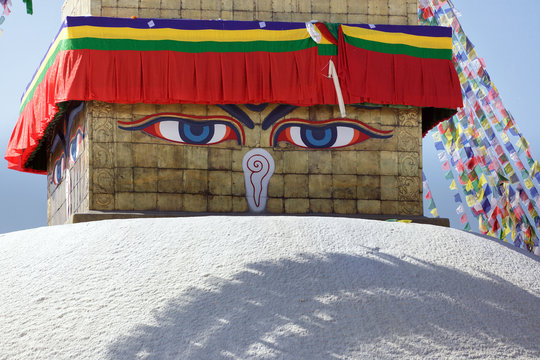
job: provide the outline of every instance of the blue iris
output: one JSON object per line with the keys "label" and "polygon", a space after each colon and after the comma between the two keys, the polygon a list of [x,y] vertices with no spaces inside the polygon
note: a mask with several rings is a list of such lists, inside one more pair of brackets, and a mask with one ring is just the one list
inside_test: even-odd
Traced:
{"label": "blue iris", "polygon": [[200,124],[189,122],[184,120],[182,123],[179,123],[179,131],[182,139],[188,143],[195,144],[205,144],[209,142],[212,138],[214,134],[214,126],[209,124]]}
{"label": "blue iris", "polygon": [[337,134],[336,126],[328,126],[321,128],[302,126],[300,132],[301,137],[306,146],[312,148],[329,148],[335,143]]}

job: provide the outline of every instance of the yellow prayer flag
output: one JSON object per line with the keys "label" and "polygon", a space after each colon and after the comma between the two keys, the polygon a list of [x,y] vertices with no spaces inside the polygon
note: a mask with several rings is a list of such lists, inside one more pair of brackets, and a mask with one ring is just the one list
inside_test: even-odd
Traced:
{"label": "yellow prayer flag", "polygon": [[452,190],[456,190],[457,188],[457,186],[455,180],[452,180],[452,183],[450,185],[450,189]]}
{"label": "yellow prayer flag", "polygon": [[[412,220],[402,219],[404,220],[399,220],[396,222],[405,223],[412,223]],[[431,210],[432,214],[434,210],[436,213],[436,209]]]}
{"label": "yellow prayer flag", "polygon": [[430,211],[433,216],[433,217],[437,218],[439,217],[438,212],[436,208],[435,208]]}
{"label": "yellow prayer flag", "polygon": [[475,199],[473,195],[466,195],[466,201],[468,206],[470,207],[474,206],[475,202]]}
{"label": "yellow prayer flag", "polygon": [[467,191],[471,191],[473,189],[473,185],[471,181],[472,180],[469,180],[466,185],[466,189]]}
{"label": "yellow prayer flag", "polygon": [[505,144],[509,142],[510,140],[508,136],[505,134],[507,133],[501,132],[500,135],[502,139]]}
{"label": "yellow prayer flag", "polygon": [[483,187],[483,185],[487,184],[487,181],[484,174],[482,174],[479,180],[479,183],[480,187]]}
{"label": "yellow prayer flag", "polygon": [[453,138],[453,136],[451,130],[450,132],[450,128],[447,128],[449,129],[445,132],[445,136],[450,142]]}
{"label": "yellow prayer flag", "polygon": [[432,137],[436,143],[437,142],[442,141],[442,139],[439,132],[438,131],[434,131],[432,135]]}
{"label": "yellow prayer flag", "polygon": [[530,178],[525,178],[524,181],[524,183],[527,189],[531,189],[534,185],[532,181],[531,182]]}
{"label": "yellow prayer flag", "polygon": [[476,196],[477,200],[478,201],[482,200],[484,196],[484,189],[482,188],[481,187],[479,191],[478,191]]}

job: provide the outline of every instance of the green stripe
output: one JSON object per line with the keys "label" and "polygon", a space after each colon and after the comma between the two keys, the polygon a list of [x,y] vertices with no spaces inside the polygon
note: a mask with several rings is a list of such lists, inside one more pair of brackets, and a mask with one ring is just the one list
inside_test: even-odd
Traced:
{"label": "green stripe", "polygon": [[310,38],[298,40],[273,42],[273,41],[231,42],[185,42],[169,40],[141,40],[119,39],[79,38],[77,39],[67,39],[60,41],[57,47],[45,65],[44,69],[41,73],[36,75],[37,79],[35,86],[28,91],[28,95],[20,107],[20,113],[32,98],[36,88],[43,80],[49,68],[55,61],[58,52],[65,50],[78,50],[82,49],[103,50],[163,51],[166,50],[188,53],[221,52],[253,52],[257,51],[270,52],[287,52],[303,50],[318,45]]}
{"label": "green stripe", "polygon": [[319,44],[317,45],[318,49],[318,55],[323,55],[330,56],[337,55],[338,53],[338,46],[333,44]]}
{"label": "green stripe", "polygon": [[346,35],[344,35],[344,38],[347,43],[359,48],[382,53],[391,54],[401,54],[421,58],[443,59],[452,60],[452,49],[442,49],[422,48],[401,44],[392,44],[370,41]]}
{"label": "green stripe", "polygon": [[[56,59],[58,52],[62,50],[60,45],[60,43],[51,55],[48,60],[45,64],[45,66],[42,72],[38,74],[36,74],[37,78],[37,80],[34,86],[28,90],[25,100],[22,104],[21,102],[20,111],[21,114],[27,104],[33,97],[34,92],[38,85],[42,82],[45,75]],[[33,77],[32,81],[32,83],[34,79]]]}
{"label": "green stripe", "polygon": [[62,46],[63,50],[77,50],[81,49],[100,50],[125,50],[148,51],[162,51],[167,50],[188,53],[221,52],[253,52],[257,51],[268,52],[286,52],[304,50],[316,46],[316,43],[310,38],[288,41],[259,41],[237,42],[216,42],[212,41],[198,42],[189,42],[169,40],[144,40],[122,39],[79,38],[78,39],[64,40]]}

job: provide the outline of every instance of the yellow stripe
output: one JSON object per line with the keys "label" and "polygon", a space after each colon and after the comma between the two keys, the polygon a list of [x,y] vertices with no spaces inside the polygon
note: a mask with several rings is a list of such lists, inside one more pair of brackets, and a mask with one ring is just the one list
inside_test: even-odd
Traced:
{"label": "yellow stripe", "polygon": [[452,49],[452,39],[448,37],[439,37],[419,36],[402,33],[391,33],[343,25],[342,26],[344,34],[358,38],[370,41],[392,44],[399,44],[408,45],[421,48],[440,49]]}
{"label": "yellow stripe", "polygon": [[298,40],[308,38],[309,35],[306,29],[284,30],[263,30],[259,29],[245,30],[215,30],[211,29],[199,30],[158,29],[113,28],[107,27],[84,26],[76,26],[68,29],[70,39],[83,38],[120,39],[145,40],[168,40],[194,42],[205,41],[230,42],[259,41],[281,41]]}
{"label": "yellow stripe", "polygon": [[44,71],[45,67],[49,60],[56,50],[58,46],[61,41],[66,39],[68,35],[67,28],[64,28],[58,35],[55,41],[51,45],[49,50],[37,71],[35,76],[32,81],[28,87],[28,91],[24,95],[21,102],[21,105],[24,104],[29,93],[31,89],[32,90],[39,78],[41,73]]}

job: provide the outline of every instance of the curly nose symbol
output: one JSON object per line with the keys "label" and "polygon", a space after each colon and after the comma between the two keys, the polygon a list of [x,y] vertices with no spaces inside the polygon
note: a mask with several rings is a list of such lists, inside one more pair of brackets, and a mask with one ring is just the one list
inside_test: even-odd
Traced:
{"label": "curly nose symbol", "polygon": [[242,165],[243,167],[246,190],[246,196],[249,208],[252,212],[263,212],[266,206],[268,183],[274,171],[275,167],[274,161],[271,155],[266,150],[258,148],[260,149],[253,149],[246,153],[243,159]]}

